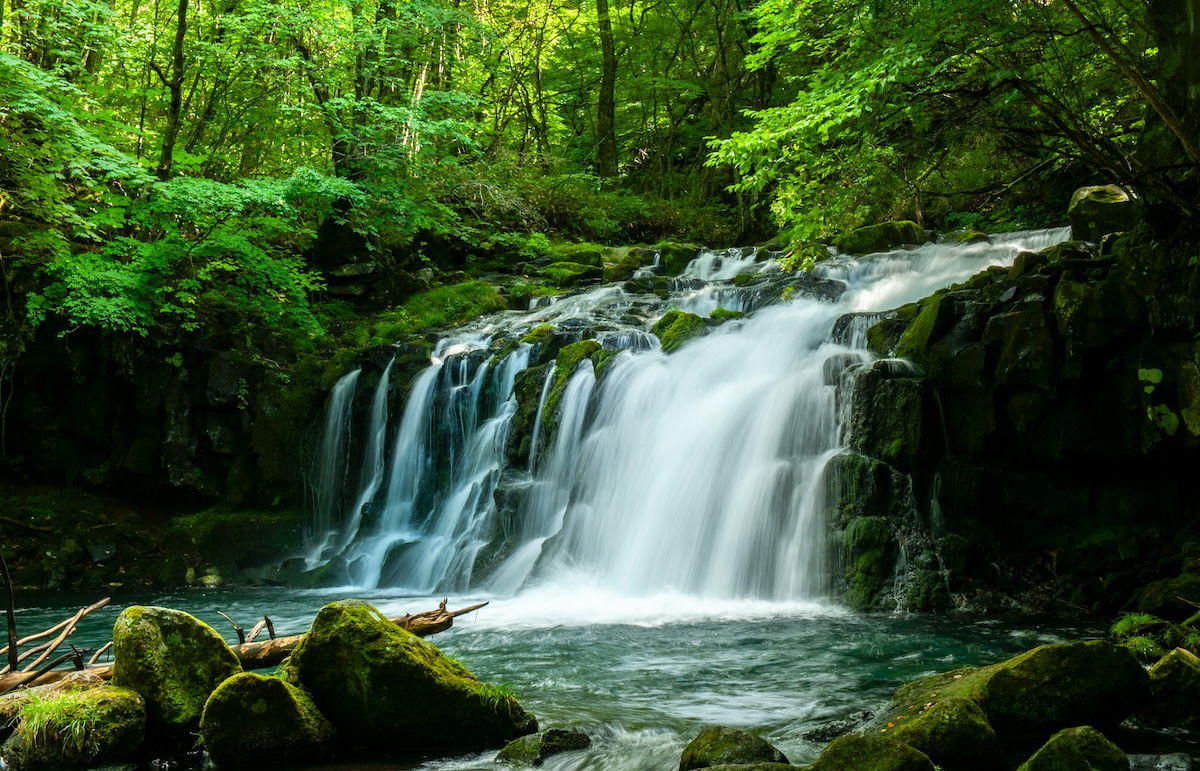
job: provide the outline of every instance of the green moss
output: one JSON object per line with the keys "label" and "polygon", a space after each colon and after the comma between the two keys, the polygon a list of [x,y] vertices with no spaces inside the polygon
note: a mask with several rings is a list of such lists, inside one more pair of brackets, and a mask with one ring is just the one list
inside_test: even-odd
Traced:
{"label": "green moss", "polygon": [[494,285],[484,281],[469,281],[440,287],[411,296],[400,308],[381,314],[372,331],[371,339],[372,345],[384,345],[427,330],[448,328],[496,311],[505,309],[507,304]]}
{"label": "green moss", "polygon": [[550,249],[547,256],[551,257],[554,262],[570,262],[595,267],[602,266],[605,256],[611,251],[606,247],[599,244],[586,242],[578,243],[562,243],[554,244]]}
{"label": "green moss", "polygon": [[653,251],[634,247],[633,248],[611,249],[605,254],[603,278],[607,282],[627,281],[632,278],[634,274],[649,258],[653,258]]}
{"label": "green moss", "polygon": [[944,295],[933,295],[922,304],[920,312],[907,327],[896,344],[895,353],[897,357],[909,359],[929,369],[937,369],[930,366],[931,360],[939,358],[931,355],[931,348],[937,336],[941,334],[952,315],[952,302],[945,300]]}
{"label": "green moss", "polygon": [[12,768],[24,770],[87,768],[106,763],[129,762],[135,760],[145,734],[146,712],[142,698],[132,690],[113,686],[100,686],[84,690],[57,692],[46,695],[33,690],[24,700],[16,729],[0,751]]}
{"label": "green moss", "polygon": [[725,764],[771,763],[788,763],[786,756],[766,741],[745,731],[724,726],[711,725],[703,727],[699,733],[683,750],[678,771],[687,771]]}
{"label": "green moss", "polygon": [[751,272],[738,273],[734,278],[733,282],[736,287],[745,287],[755,283],[760,276],[760,274]]}
{"label": "green moss", "polygon": [[742,312],[729,310],[722,308],[716,308],[710,315],[710,319],[720,322],[745,318],[746,314]]}
{"label": "green moss", "polygon": [[201,742],[215,765],[220,768],[242,768],[293,767],[310,764],[328,755],[336,735],[335,729],[319,712],[309,696],[298,688],[278,678],[242,672],[226,680],[212,694],[205,705],[200,724]]}
{"label": "green moss", "polygon": [[174,610],[150,606],[132,606],[124,610],[114,623],[113,636],[114,665],[112,683],[133,689],[145,699],[149,722],[158,729],[170,732],[186,732],[195,729],[207,698],[219,684],[242,670],[237,657],[211,627],[188,614]]}
{"label": "green moss", "polygon": [[557,296],[563,293],[564,289],[541,282],[529,281],[531,282],[519,282],[512,285],[508,288],[506,303],[508,308],[514,310],[526,310],[532,298],[539,297]]}
{"label": "green moss", "polygon": [[545,343],[554,334],[555,330],[553,326],[549,324],[542,324],[532,329],[521,338],[522,343],[534,344]]}
{"label": "green moss", "polygon": [[692,244],[682,244],[671,242],[660,242],[652,248],[659,253],[661,259],[660,264],[665,275],[670,276],[678,276],[698,254],[700,247]]}
{"label": "green moss", "polygon": [[882,736],[844,736],[833,741],[813,764],[808,767],[808,771],[891,771],[934,771],[934,765],[928,757],[916,749],[896,740]]}
{"label": "green moss", "polygon": [[867,609],[877,607],[882,600],[880,593],[893,574],[895,562],[895,536],[887,520],[881,517],[857,517],[849,521],[843,533],[843,560],[847,590],[844,600],[854,609]]}
{"label": "green moss", "polygon": [[1124,752],[1096,730],[1088,726],[1079,726],[1061,731],[1055,734],[1025,763],[1019,767],[1017,771],[1128,771],[1129,760]]}
{"label": "green moss", "polygon": [[473,748],[503,742],[537,730],[536,720],[522,709],[515,699],[486,686],[459,664],[443,655],[436,647],[393,624],[376,609],[357,600],[326,604],[290,657],[284,679],[307,690],[320,710],[347,740],[378,750],[437,748]]}
{"label": "green moss", "polygon": [[671,353],[678,349],[691,340],[701,335],[706,327],[703,319],[695,314],[688,313],[677,310],[669,310],[659,320],[651,330],[661,341],[663,353]]}
{"label": "green moss", "polygon": [[300,547],[305,516],[301,511],[291,508],[232,510],[223,506],[191,514],[173,518],[168,528],[167,539],[170,544],[201,554],[210,562],[230,561],[239,566],[265,562]]}
{"label": "green moss", "polygon": [[539,269],[539,274],[555,286],[562,287],[572,286],[585,279],[596,278],[601,278],[603,274],[601,269],[595,266],[563,261],[565,262],[556,262]]}

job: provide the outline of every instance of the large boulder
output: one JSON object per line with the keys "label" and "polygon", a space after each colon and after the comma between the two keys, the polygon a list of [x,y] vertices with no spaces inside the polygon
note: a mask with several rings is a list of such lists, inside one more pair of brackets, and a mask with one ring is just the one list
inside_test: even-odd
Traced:
{"label": "large boulder", "polygon": [[1080,726],[1063,730],[1055,734],[1027,761],[1019,767],[1018,771],[1128,771],[1130,763],[1125,753],[1091,726]]}
{"label": "large boulder", "polygon": [[894,715],[881,731],[887,732],[888,737],[904,743],[924,753],[945,771],[995,768],[999,763],[1001,748],[996,735],[980,707],[971,699],[959,696],[918,705],[906,705],[906,714]]}
{"label": "large boulder", "polygon": [[114,686],[101,686],[80,690],[71,690],[28,697],[20,712],[20,718],[13,733],[0,748],[0,755],[13,771],[56,771],[60,769],[92,768],[98,765],[135,761],[142,745],[146,728],[146,708],[142,697],[130,689]]}
{"label": "large boulder", "polygon": [[897,740],[881,736],[861,736],[855,735],[842,737],[833,741],[807,770],[814,771],[934,771],[934,766],[929,757],[918,750]]}
{"label": "large boulder", "polygon": [[788,764],[788,760],[784,754],[763,739],[740,729],[715,725],[702,727],[699,733],[683,750],[678,771],[684,771],[728,764],[771,763]]}
{"label": "large boulder", "polygon": [[1069,203],[1068,213],[1072,229],[1072,239],[1099,242],[1106,234],[1131,230],[1139,220],[1139,209],[1137,201],[1130,196],[1128,192],[1115,185],[1081,187],[1076,190]]}
{"label": "large boulder", "polygon": [[591,739],[582,731],[563,729],[549,729],[539,734],[532,734],[515,739],[504,747],[497,756],[496,760],[517,765],[540,766],[548,758],[561,753],[587,749],[591,744]]}
{"label": "large boulder", "polygon": [[247,768],[292,767],[309,764],[328,755],[336,734],[335,729],[321,714],[308,696],[302,690],[277,678],[242,672],[226,680],[209,696],[200,721],[201,741],[211,760],[219,768]]}
{"label": "large boulder", "polygon": [[863,255],[886,251],[907,244],[920,244],[928,240],[922,228],[916,222],[905,220],[886,222],[856,229],[838,239],[835,245],[840,252],[852,255]]}
{"label": "large boulder", "polygon": [[153,606],[133,606],[124,610],[113,624],[113,684],[133,689],[145,699],[148,721],[159,733],[186,734],[196,729],[206,701],[219,684],[242,670],[237,657],[216,631],[203,622],[184,612]]}
{"label": "large boulder", "polygon": [[1076,643],[1044,645],[995,665],[957,670],[921,679],[901,687],[894,696],[891,714],[914,706],[919,708],[956,697],[965,697],[979,704],[989,723],[1003,740],[1036,736],[1079,725],[1114,726],[1139,708],[1149,698],[1149,678],[1130,651],[1107,642],[1096,640]]}
{"label": "large boulder", "polygon": [[333,602],[320,610],[307,633],[291,655],[284,675],[288,682],[303,687],[345,740],[377,751],[406,752],[428,749],[470,748],[497,745],[537,730],[537,722],[505,689],[484,684],[457,662],[443,655],[436,647],[397,626],[372,606],[360,601]]}
{"label": "large boulder", "polygon": [[1200,725],[1200,658],[1183,648],[1174,648],[1149,669],[1149,676],[1152,699],[1143,716],[1150,721],[1157,724],[1190,728]]}

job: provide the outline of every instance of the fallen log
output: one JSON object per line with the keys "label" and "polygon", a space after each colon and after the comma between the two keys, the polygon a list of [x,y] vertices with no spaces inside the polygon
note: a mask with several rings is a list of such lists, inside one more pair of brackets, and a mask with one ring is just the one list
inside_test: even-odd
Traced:
{"label": "fallen log", "polygon": [[[245,670],[261,669],[276,666],[284,661],[301,640],[304,635],[293,635],[257,642],[253,642],[230,646]],[[418,636],[425,637],[447,630],[453,625],[453,619],[486,606],[486,602],[451,611],[446,609],[447,602],[445,598],[436,610],[407,615],[391,619],[394,623]],[[0,676],[0,695],[20,686],[29,687],[47,685],[62,679],[72,672],[65,670],[38,672],[36,678],[30,679],[31,672],[19,672]],[[112,663],[87,666],[84,671],[94,673],[103,679],[110,679],[112,675]]]}

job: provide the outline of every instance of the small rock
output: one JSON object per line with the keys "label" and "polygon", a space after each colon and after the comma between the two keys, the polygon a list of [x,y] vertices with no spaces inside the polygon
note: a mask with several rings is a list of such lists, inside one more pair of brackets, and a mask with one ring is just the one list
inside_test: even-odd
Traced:
{"label": "small rock", "polygon": [[784,754],[764,740],[740,729],[714,725],[703,727],[698,735],[683,749],[678,771],[686,771],[725,764],[772,763],[788,764],[788,760]]}
{"label": "small rock", "polygon": [[1057,733],[1025,763],[1017,771],[1128,771],[1130,764],[1124,752],[1096,730],[1087,725],[1063,730]]}
{"label": "small rock", "polygon": [[566,752],[582,750],[591,746],[591,739],[582,731],[562,729],[549,729],[542,733],[530,735],[513,740],[501,750],[496,759],[500,761],[520,765],[541,766],[548,757]]}

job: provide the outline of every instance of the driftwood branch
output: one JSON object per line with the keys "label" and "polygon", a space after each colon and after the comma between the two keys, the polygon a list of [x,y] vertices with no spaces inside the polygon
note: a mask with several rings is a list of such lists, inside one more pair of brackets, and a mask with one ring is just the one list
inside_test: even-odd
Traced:
{"label": "driftwood branch", "polygon": [[[302,639],[304,635],[290,635],[257,642],[249,642],[230,646],[245,670],[252,670],[276,666],[286,659]],[[446,610],[447,601],[443,600],[435,610],[392,618],[392,622],[418,636],[425,637],[444,631],[451,627],[455,618],[487,606],[486,602],[455,610]],[[47,667],[38,672],[17,672],[9,674],[0,674],[0,694],[22,686],[46,685],[60,680],[68,675],[69,671],[50,671],[72,658],[73,654],[66,654]],[[111,642],[92,655],[86,670],[106,680],[112,677],[112,663],[95,665],[96,658],[111,646]],[[265,627],[273,634],[273,624],[264,616]]]}
{"label": "driftwood branch", "polygon": [[233,619],[223,612],[218,610],[216,612],[220,615],[227,621],[228,621],[233,628],[239,640],[239,644],[244,644],[246,641],[246,634],[244,628],[237,624]]}

